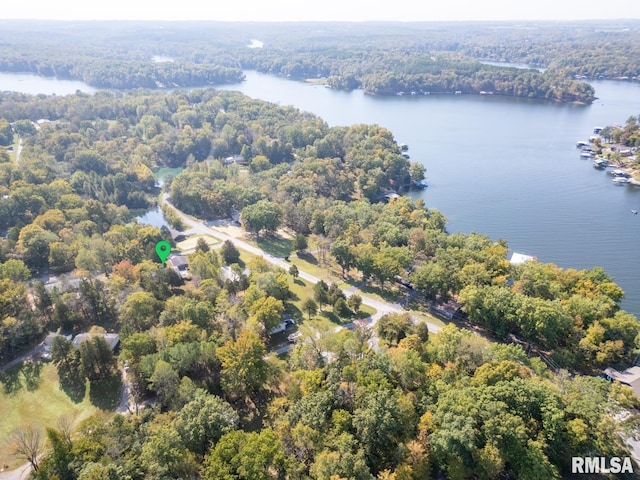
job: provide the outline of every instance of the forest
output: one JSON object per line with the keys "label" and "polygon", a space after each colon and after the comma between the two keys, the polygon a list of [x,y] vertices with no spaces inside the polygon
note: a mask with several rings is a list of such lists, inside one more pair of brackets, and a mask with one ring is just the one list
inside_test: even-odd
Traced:
{"label": "forest", "polygon": [[[325,23],[291,24],[190,22],[178,23],[145,22],[141,24],[98,22],[86,23],[6,21],[0,35],[4,48],[0,71],[25,72],[83,81],[92,86],[111,89],[198,87],[242,81],[244,70],[251,69],[300,80],[315,79],[339,90],[361,88],[368,93],[381,95],[446,93],[486,93],[544,99],[561,102],[592,103],[596,94],[585,79],[637,80],[640,76],[639,27],[635,21],[507,24],[503,23],[376,23],[350,24]],[[254,38],[264,43],[263,48],[248,48]],[[509,64],[523,64],[530,68],[513,68]]]}
{"label": "forest", "polygon": [[[166,92],[135,91],[57,96],[0,93],[0,227],[6,235],[0,241],[0,358],[4,363],[39,342],[47,332],[116,331],[122,343],[115,355],[97,338],[76,349],[62,336],[54,341],[50,355],[64,393],[79,402],[85,390],[118,392],[121,367],[126,366],[135,408],[123,416],[104,409],[80,421],[46,425],[36,452],[23,457],[33,464],[32,478],[87,479],[477,479],[549,479],[569,477],[572,456],[628,456],[623,440],[632,433],[640,403],[629,388],[596,377],[606,365],[627,366],[637,353],[640,327],[636,318],[618,307],[624,293],[602,269],[576,270],[535,262],[512,266],[506,258],[508,243],[478,234],[448,234],[445,215],[405,196],[385,202],[384,192],[404,188],[425,176],[424,167],[405,158],[391,132],[377,125],[330,126],[314,115],[252,99],[237,93],[210,89]],[[170,230],[132,222],[133,210],[154,205],[161,193],[154,174],[162,166],[183,168],[165,187],[174,206],[201,219],[221,219],[238,212],[251,239],[273,239],[285,230],[303,251],[310,241],[345,277],[381,291],[407,292],[397,284],[398,277],[411,287],[416,305],[453,299],[460,302],[469,322],[447,324],[436,334],[410,313],[384,315],[374,327],[380,348],[372,348],[368,328],[335,328],[350,323],[361,309],[361,299],[345,295],[337,284],[320,282],[301,293],[295,268],[285,271],[226,242],[217,250],[200,241],[189,259],[192,278],[186,283],[157,259],[152,248],[159,239],[173,240]],[[286,314],[298,322],[302,336],[286,356],[269,355],[270,332]],[[51,272],[80,279],[46,288],[40,275]],[[248,165],[224,165],[224,157],[242,154]],[[8,437],[9,449],[33,427],[24,427]],[[541,361],[541,354],[563,368],[558,370]],[[19,159],[14,150],[19,138],[23,144]],[[227,266],[236,274],[222,275]]]}

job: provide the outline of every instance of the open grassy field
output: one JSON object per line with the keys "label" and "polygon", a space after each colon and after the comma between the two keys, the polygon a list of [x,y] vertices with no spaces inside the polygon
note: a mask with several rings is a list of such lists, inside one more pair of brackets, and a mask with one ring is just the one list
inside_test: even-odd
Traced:
{"label": "open grassy field", "polygon": [[[302,302],[307,298],[313,298],[313,284],[300,278],[297,278],[290,283],[290,287],[295,296],[295,299],[292,303],[297,310],[296,314],[300,315],[300,319],[307,319],[307,315],[301,311]],[[332,311],[332,306],[324,306],[323,310],[318,312],[318,316],[323,317],[338,325],[344,323],[348,323],[354,319],[339,319]],[[376,310],[372,307],[366,305],[362,305],[354,318],[365,318],[375,314]]]}
{"label": "open grassy field", "polygon": [[291,255],[293,252],[293,240],[280,235],[264,235],[264,234],[257,239],[253,236],[244,239],[246,242],[257,247],[270,254],[277,257],[285,257]]}
{"label": "open grassy field", "polygon": [[412,309],[407,313],[410,313],[414,318],[434,324],[443,327],[447,324],[437,317],[430,313]]}
{"label": "open grassy field", "polygon": [[66,393],[61,390],[57,373],[55,366],[49,363],[35,363],[27,362],[0,375],[0,410],[2,417],[0,424],[0,464],[8,464],[12,469],[24,463],[24,459],[16,458],[12,456],[6,443],[12,431],[22,425],[30,423],[43,429],[48,426],[54,426],[58,418],[64,416],[79,421],[89,416],[97,410],[91,403],[87,393],[81,403],[74,403]]}
{"label": "open grassy field", "polygon": [[193,253],[195,250],[197,242],[199,238],[203,238],[206,242],[209,247],[214,248],[220,245],[222,241],[212,235],[198,235],[190,237],[183,241],[177,243],[175,248],[179,251],[183,253]]}
{"label": "open grassy field", "polygon": [[290,263],[295,264],[299,269],[326,281],[341,283],[343,280],[340,269],[337,265],[329,264],[325,264],[321,265],[316,255],[309,253],[298,253],[297,256],[290,258]]}

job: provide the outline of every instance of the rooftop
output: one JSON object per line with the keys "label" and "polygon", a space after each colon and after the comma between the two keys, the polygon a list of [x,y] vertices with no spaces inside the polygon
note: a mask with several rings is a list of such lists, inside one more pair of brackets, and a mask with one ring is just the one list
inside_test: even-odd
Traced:
{"label": "rooftop", "polygon": [[525,263],[529,261],[534,261],[535,257],[528,255],[520,253],[514,252],[511,257],[510,259],[510,263],[514,265],[516,264],[520,264]]}
{"label": "rooftop", "polygon": [[188,261],[185,256],[179,255],[173,255],[169,257],[168,261],[170,261],[173,267],[179,268],[182,267],[187,267],[188,265]]}
{"label": "rooftop", "polygon": [[80,344],[93,338],[94,337],[99,336],[103,337],[111,349],[114,350],[118,344],[120,340],[118,334],[108,333],[83,333],[76,335],[72,342],[75,348],[79,348]]}
{"label": "rooftop", "polygon": [[622,372],[620,372],[610,367],[605,370],[605,374],[608,379],[617,381],[623,384],[630,386],[634,391],[637,396],[640,397],[640,366],[634,366],[627,369]]}

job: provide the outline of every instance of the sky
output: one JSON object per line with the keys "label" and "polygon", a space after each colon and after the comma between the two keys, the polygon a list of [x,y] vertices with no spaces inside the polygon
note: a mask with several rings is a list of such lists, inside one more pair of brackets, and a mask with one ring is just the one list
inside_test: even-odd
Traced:
{"label": "sky", "polygon": [[640,0],[535,0],[407,0],[234,0],[68,0],[11,0],[4,3],[0,11],[0,19],[93,20],[206,20],[229,21],[427,21],[544,20],[628,19],[640,19]]}

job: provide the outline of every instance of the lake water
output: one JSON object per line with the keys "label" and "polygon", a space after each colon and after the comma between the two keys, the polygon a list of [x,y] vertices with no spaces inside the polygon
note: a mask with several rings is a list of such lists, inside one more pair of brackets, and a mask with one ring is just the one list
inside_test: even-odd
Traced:
{"label": "lake water", "polygon": [[77,90],[87,93],[95,93],[98,89],[92,87],[81,81],[65,80],[58,79],[54,77],[45,77],[39,76],[29,73],[12,73],[0,72],[0,91],[16,91],[33,95],[42,94],[52,95],[50,94],[63,95],[74,94]]}
{"label": "lake water", "polygon": [[594,127],[622,123],[630,116],[640,114],[640,83],[602,81],[592,82],[599,100],[587,107],[497,96],[447,95],[378,97],[365,94],[361,91],[344,92],[247,71],[245,82],[223,88],[238,90],[250,96],[312,112],[324,118],[331,126],[361,123],[376,123],[390,129],[399,143],[407,143],[412,160],[426,165],[429,188],[411,194],[415,198],[423,198],[428,206],[440,210],[447,218],[449,232],[481,232],[495,239],[505,239],[512,250],[535,256],[542,262],[552,262],[566,268],[591,268],[601,265],[627,293],[622,307],[640,316],[640,265],[637,247],[640,236],[640,216],[631,214],[631,209],[640,210],[640,190],[633,187],[615,187],[606,172],[594,169],[589,160],[581,160],[575,144],[591,135]]}
{"label": "lake water", "polygon": [[[622,123],[630,116],[640,114],[640,83],[601,81],[592,82],[599,100],[587,107],[497,96],[447,95],[381,97],[366,95],[361,91],[343,92],[248,71],[244,83],[222,87],[228,90],[238,90],[249,96],[315,113],[334,126],[361,123],[376,123],[390,129],[399,143],[407,143],[411,159],[426,165],[429,186],[426,190],[410,194],[415,198],[423,198],[429,207],[438,209],[447,216],[449,232],[481,232],[495,239],[505,239],[512,250],[535,256],[542,262],[552,262],[566,268],[591,268],[601,265],[627,293],[622,307],[640,316],[640,281],[637,242],[640,237],[640,215],[632,215],[631,209],[640,210],[640,190],[632,187],[615,187],[607,173],[593,169],[590,161],[581,160],[574,143],[591,135],[594,127]],[[13,74],[0,74],[0,89],[39,93],[22,89],[26,80],[17,81]],[[153,211],[150,224],[160,220],[161,212]],[[34,81],[50,80],[35,76]],[[48,93],[64,94],[63,89]]]}
{"label": "lake water", "polygon": [[[160,228],[164,226],[170,227],[164,215],[160,206],[157,206],[133,218],[137,221],[137,222],[154,226]],[[177,176],[184,168],[175,168],[163,167],[155,172],[157,179],[157,187],[164,187],[164,179],[166,175]]]}
{"label": "lake water", "polygon": [[160,206],[157,206],[133,218],[140,224],[147,224],[159,228],[163,226],[170,227],[162,211]]}

